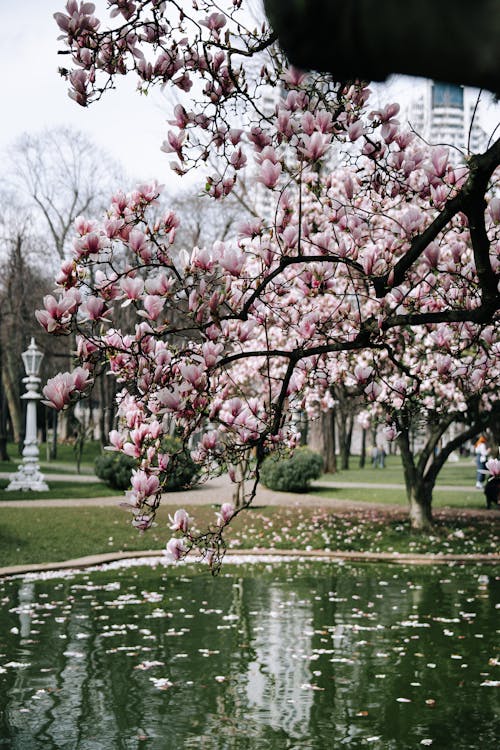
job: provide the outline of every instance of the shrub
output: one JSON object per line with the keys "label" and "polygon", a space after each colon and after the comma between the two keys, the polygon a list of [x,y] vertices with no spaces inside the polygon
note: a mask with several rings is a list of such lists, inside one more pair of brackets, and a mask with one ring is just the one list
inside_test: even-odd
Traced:
{"label": "shrub", "polygon": [[322,456],[304,447],[295,450],[293,454],[286,458],[274,456],[267,457],[262,464],[260,475],[261,482],[268,488],[279,491],[300,492],[305,490],[309,487],[311,480],[320,478],[323,470],[323,461]]}
{"label": "shrub", "polygon": [[[191,486],[196,480],[198,476],[198,468],[187,449],[183,449],[181,440],[173,437],[164,438],[161,451],[173,454],[167,472],[161,476],[162,480],[166,479],[165,491],[173,491]],[[127,490],[130,486],[132,471],[137,465],[137,461],[133,458],[117,452],[108,452],[95,458],[95,474],[102,479],[111,487],[118,490]]]}
{"label": "shrub", "polygon": [[136,465],[135,459],[120,453],[114,452],[110,452],[97,457],[94,462],[95,472],[98,477],[106,482],[111,487],[118,490],[125,490],[129,488],[132,471]]}
{"label": "shrub", "polygon": [[199,472],[199,468],[192,459],[189,451],[182,448],[182,443],[178,438],[172,437],[163,439],[162,450],[171,454],[170,464],[166,473],[167,477],[167,482],[165,488],[166,491],[173,491],[185,488],[193,485],[198,477]]}

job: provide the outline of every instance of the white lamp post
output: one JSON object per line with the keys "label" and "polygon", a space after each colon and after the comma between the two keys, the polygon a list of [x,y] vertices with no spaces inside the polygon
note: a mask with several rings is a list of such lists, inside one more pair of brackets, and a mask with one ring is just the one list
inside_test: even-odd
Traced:
{"label": "white lamp post", "polygon": [[43,353],[39,350],[33,337],[28,348],[21,356],[22,357],[27,377],[22,379],[26,386],[26,392],[21,398],[27,401],[26,420],[26,428],[22,460],[16,473],[11,475],[7,490],[20,490],[43,491],[49,489],[40,470],[38,462],[39,451],[37,437],[37,401],[41,399],[41,394],[37,392],[41,380],[38,376],[43,357]]}

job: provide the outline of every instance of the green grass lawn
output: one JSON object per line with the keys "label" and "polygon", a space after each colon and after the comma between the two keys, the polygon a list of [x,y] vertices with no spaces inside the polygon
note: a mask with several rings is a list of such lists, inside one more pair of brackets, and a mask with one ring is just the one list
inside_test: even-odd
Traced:
{"label": "green grass lawn", "polygon": [[[57,459],[49,462],[46,458],[47,454],[46,443],[39,445],[39,461],[42,472],[67,473],[76,473],[76,459],[73,446],[68,444],[58,444]],[[83,473],[92,473],[94,469],[94,461],[97,456],[101,454],[101,447],[99,441],[89,441],[84,444],[81,468]],[[11,460],[9,461],[0,461],[0,473],[5,472],[14,472],[21,457],[19,450],[17,445],[10,443],[8,446],[8,454]]]}
{"label": "green grass lawn", "polygon": [[[347,471],[340,471],[335,474],[324,474],[311,492],[319,497],[349,500],[359,502],[407,505],[402,464],[399,456],[387,456],[386,469],[377,469],[368,464],[363,470],[357,466],[358,458],[354,457],[351,461],[352,468]],[[475,488],[475,465],[472,457],[455,462],[448,462],[441,471],[433,495],[433,507],[478,508],[485,507],[484,493]],[[339,488],[321,487],[322,481],[327,482],[357,483],[372,484],[370,488],[343,487]],[[379,486],[383,484],[402,484],[402,489],[385,489]],[[457,491],[438,489],[444,485],[457,487]]]}
{"label": "green grass lawn", "polygon": [[[319,486],[312,487],[309,492],[321,498],[328,498],[370,503],[393,504],[407,506],[405,490],[389,489],[374,486],[370,488],[344,487],[339,488],[321,487],[319,479]],[[460,508],[485,508],[485,497],[483,492],[473,488],[469,491],[463,491],[457,490],[456,492],[445,490],[439,492],[439,487],[433,492],[433,508],[443,507]]]}
{"label": "green grass lawn", "polygon": [[11,500],[32,500],[55,499],[90,498],[118,495],[122,494],[118,491],[112,489],[102,482],[89,482],[53,481],[50,482],[48,491],[34,492],[18,490],[12,491],[5,491],[9,480],[0,479],[0,502]]}
{"label": "green grass lawn", "polygon": [[[462,553],[496,552],[498,548],[500,521],[497,513],[473,521],[458,512],[454,519],[437,516],[435,529],[432,534],[413,534],[409,529],[405,512],[387,515],[367,506],[367,511],[334,512],[324,508],[279,507],[253,508],[237,518],[229,529],[228,537],[229,545],[240,550],[258,547],[279,549],[322,549],[382,552],[387,551],[407,552]],[[129,514],[118,507],[94,508],[5,508],[0,511],[0,566],[65,560],[103,552],[155,549],[162,550],[171,535],[168,516],[176,509],[175,504],[160,508],[157,526],[143,534],[131,527]],[[189,509],[200,528],[215,522],[215,506],[200,506]]]}
{"label": "green grass lawn", "polygon": [[[400,456],[388,456],[386,460],[386,469],[374,469],[369,462],[362,470],[358,467],[359,457],[353,456],[350,462],[350,470],[340,471],[335,474],[326,474],[322,476],[321,480],[332,482],[340,481],[345,482],[380,484],[404,484],[403,470]],[[464,486],[474,488],[476,475],[474,458],[462,458],[457,462],[447,462],[441,471],[438,477],[437,485]]]}

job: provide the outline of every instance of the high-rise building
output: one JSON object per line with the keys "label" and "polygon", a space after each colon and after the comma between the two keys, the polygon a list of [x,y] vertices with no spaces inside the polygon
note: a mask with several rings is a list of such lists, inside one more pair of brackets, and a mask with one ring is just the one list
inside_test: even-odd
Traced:
{"label": "high-rise building", "polygon": [[458,164],[468,153],[476,153],[485,149],[487,144],[487,135],[480,125],[476,114],[477,92],[458,85],[429,81],[422,81],[417,93],[408,106],[408,121],[415,132],[431,145],[446,145],[451,147],[450,158]]}

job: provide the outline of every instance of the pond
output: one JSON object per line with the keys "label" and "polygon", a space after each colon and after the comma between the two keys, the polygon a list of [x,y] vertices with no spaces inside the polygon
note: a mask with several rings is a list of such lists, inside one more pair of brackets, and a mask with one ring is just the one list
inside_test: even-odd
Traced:
{"label": "pond", "polygon": [[383,566],[296,562],[226,565],[215,580],[198,566],[130,565],[44,576],[33,575],[0,581],[1,614],[0,635],[0,748],[59,750],[172,750],[198,748],[205,750],[331,750],[337,748],[404,750],[428,746],[450,750],[496,750],[500,734],[498,636],[500,581],[491,568]]}

